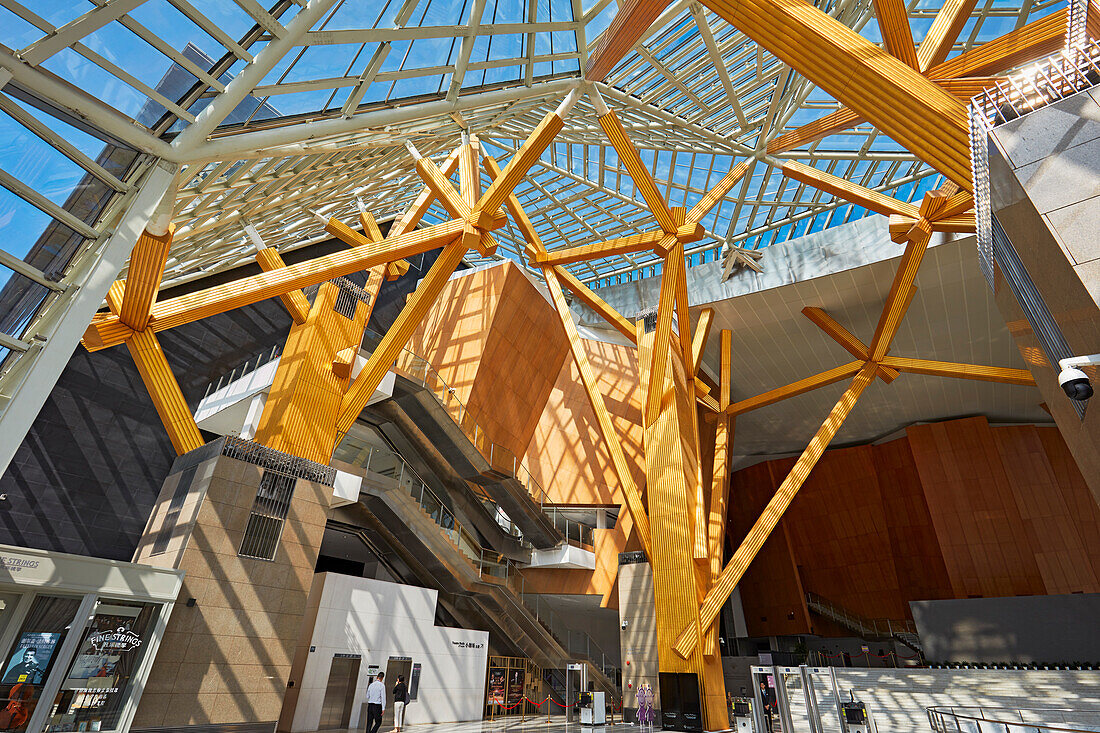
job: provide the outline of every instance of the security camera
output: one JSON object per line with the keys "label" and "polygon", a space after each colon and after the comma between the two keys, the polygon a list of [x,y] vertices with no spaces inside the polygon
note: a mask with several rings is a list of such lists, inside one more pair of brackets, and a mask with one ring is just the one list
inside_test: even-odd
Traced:
{"label": "security camera", "polygon": [[1087,374],[1080,369],[1081,366],[1100,365],[1100,353],[1087,356],[1071,357],[1059,361],[1060,372],[1058,378],[1059,384],[1069,398],[1080,401],[1087,400],[1093,395],[1094,391]]}
{"label": "security camera", "polygon": [[625,619],[621,621],[621,629],[625,630],[628,626],[628,623]]}

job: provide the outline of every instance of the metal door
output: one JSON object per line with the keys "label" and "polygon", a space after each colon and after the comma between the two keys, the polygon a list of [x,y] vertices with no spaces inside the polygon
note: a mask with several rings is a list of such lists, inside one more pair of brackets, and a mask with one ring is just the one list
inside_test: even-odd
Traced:
{"label": "metal door", "polygon": [[[386,688],[387,704],[384,713],[380,731],[391,731],[394,727],[393,723],[394,719],[392,691],[397,682],[399,675],[404,677],[407,686],[409,682],[412,666],[411,657],[389,657],[387,664],[384,681]],[[408,712],[406,707],[406,721]]]}
{"label": "metal door", "polygon": [[350,720],[361,660],[357,657],[353,658],[336,656],[332,660],[319,722],[319,730],[346,729],[350,727]]}

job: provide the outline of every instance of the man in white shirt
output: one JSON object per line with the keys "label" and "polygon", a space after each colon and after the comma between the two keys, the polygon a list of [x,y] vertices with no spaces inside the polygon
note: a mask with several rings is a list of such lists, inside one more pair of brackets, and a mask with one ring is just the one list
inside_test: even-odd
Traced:
{"label": "man in white shirt", "polygon": [[366,733],[377,733],[381,725],[386,703],[386,691],[383,681],[385,672],[379,672],[375,680],[370,683],[367,689],[367,716]]}

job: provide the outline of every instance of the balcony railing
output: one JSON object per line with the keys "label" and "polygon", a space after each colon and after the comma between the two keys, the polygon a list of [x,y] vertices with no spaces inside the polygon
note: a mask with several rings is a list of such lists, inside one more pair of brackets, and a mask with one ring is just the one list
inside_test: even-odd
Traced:
{"label": "balcony railing", "polygon": [[939,706],[927,709],[930,726],[937,733],[1092,733],[1100,729],[1100,709],[1065,708],[1035,709]]}

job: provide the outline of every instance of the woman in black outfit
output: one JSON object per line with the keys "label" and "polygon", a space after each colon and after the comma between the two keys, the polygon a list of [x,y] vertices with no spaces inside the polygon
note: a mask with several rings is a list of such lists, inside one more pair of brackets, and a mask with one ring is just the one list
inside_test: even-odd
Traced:
{"label": "woman in black outfit", "polygon": [[403,675],[398,675],[397,682],[393,689],[395,733],[402,731],[405,708],[408,701],[408,689]]}

